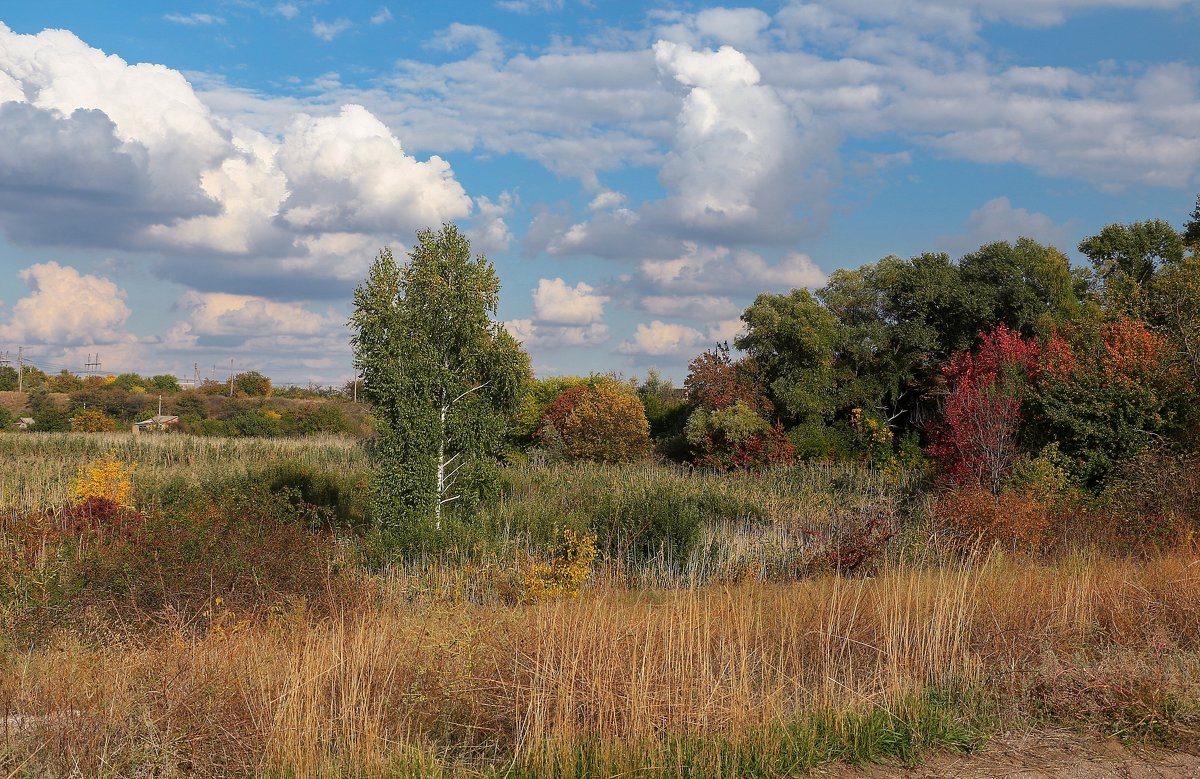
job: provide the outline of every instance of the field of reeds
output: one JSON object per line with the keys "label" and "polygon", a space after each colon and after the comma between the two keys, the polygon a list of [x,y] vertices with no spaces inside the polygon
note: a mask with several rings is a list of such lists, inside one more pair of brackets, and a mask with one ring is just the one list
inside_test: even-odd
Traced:
{"label": "field of reeds", "polygon": [[[1118,557],[1082,549],[1038,556],[991,550],[952,554],[942,550],[915,483],[851,467],[812,466],[737,478],[652,466],[512,466],[499,497],[423,554],[389,560],[355,523],[367,458],[351,440],[246,441],[141,436],[1,435],[0,616],[5,628],[0,665],[0,776],[238,776],[787,777],[829,762],[913,763],[941,749],[969,753],[1002,731],[1054,725],[1144,742],[1195,744],[1200,723],[1200,564],[1189,547],[1145,557]],[[134,465],[132,513],[83,517],[68,499],[75,475],[108,452]],[[548,560],[564,530],[596,534],[599,553],[581,590],[537,598],[526,585],[531,567]]]}

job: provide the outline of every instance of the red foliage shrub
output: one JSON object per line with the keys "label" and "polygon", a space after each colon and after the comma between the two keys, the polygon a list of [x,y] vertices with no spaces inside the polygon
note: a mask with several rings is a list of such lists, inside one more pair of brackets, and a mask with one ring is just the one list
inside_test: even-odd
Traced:
{"label": "red foliage shrub", "polygon": [[983,487],[996,494],[1017,453],[1016,435],[1021,419],[1021,406],[1025,388],[1038,376],[1041,347],[1037,340],[1024,338],[1016,331],[1002,325],[981,335],[981,345],[974,353],[962,352],[955,354],[942,371],[949,387],[941,422],[933,428],[928,453],[938,461],[943,481],[951,484]]}
{"label": "red foliage shrub", "polygon": [[566,419],[588,393],[590,389],[587,385],[581,385],[564,390],[547,405],[539,422],[539,427],[533,434],[535,439],[546,444],[546,437],[549,432],[547,425],[551,425],[555,431],[561,433],[565,426]]}
{"label": "red foliage shrub", "polygon": [[941,492],[934,508],[934,516],[954,532],[960,545],[965,548],[978,544],[989,546],[993,543],[1000,543],[1011,549],[1038,550],[1051,540],[1050,532],[1056,519],[1050,502],[1030,492],[1021,490],[1003,490],[998,495],[979,485],[970,485]]}
{"label": "red foliage shrub", "polygon": [[684,382],[689,404],[711,410],[722,410],[741,402],[764,417],[770,416],[774,411],[774,407],[749,374],[750,370],[745,363],[733,363],[727,346],[719,346],[713,350],[705,352],[690,361],[688,375]]}

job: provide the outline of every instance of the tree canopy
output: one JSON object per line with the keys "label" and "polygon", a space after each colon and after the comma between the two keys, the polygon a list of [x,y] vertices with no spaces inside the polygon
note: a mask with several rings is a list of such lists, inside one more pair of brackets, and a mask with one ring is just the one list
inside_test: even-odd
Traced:
{"label": "tree canopy", "polygon": [[492,264],[481,255],[472,257],[468,240],[454,225],[446,224],[439,231],[421,230],[405,264],[400,266],[387,248],[379,253],[364,282],[356,289],[351,320],[356,367],[362,374],[364,396],[372,403],[375,422],[373,498],[377,520],[386,526],[430,518],[440,527],[444,506],[467,503],[486,490],[493,479],[492,464],[501,447],[509,418],[517,410],[521,388],[529,375],[528,356],[495,318],[500,285]]}

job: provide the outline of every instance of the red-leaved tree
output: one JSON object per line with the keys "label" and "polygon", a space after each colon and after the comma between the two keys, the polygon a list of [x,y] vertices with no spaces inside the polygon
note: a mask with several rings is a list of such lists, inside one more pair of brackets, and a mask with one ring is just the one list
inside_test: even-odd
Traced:
{"label": "red-leaved tree", "polygon": [[945,400],[942,421],[933,428],[929,452],[938,462],[943,480],[952,484],[982,487],[997,495],[1017,455],[1017,434],[1021,419],[1021,407],[1026,388],[1037,378],[1042,347],[1035,339],[1021,337],[1019,332],[1003,325],[981,334],[981,344],[975,352],[959,352],[941,369],[950,391]]}

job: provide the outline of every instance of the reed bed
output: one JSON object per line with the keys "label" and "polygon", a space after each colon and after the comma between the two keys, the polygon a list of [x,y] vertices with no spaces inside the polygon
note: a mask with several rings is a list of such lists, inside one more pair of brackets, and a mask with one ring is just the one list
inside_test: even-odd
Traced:
{"label": "reed bed", "polygon": [[158,486],[178,477],[198,482],[246,475],[270,462],[293,461],[339,475],[354,476],[365,474],[367,466],[366,453],[355,439],[345,436],[316,436],[309,438],[264,438],[244,439],[195,436],[176,434],[85,433],[0,433],[0,508],[9,513],[25,513],[63,506],[71,480],[84,465],[110,452],[125,461],[136,464],[135,483],[142,498],[152,500]]}
{"label": "reed bed", "polygon": [[18,776],[620,776],[783,776],[830,759],[914,759],[930,748],[972,748],[989,729],[1042,718],[1084,718],[1123,736],[1187,734],[1197,723],[1200,578],[1194,556],[1175,554],[1144,562],[1086,557],[1047,565],[995,556],[973,566],[927,570],[891,567],[870,579],[825,578],[797,583],[641,591],[596,586],[577,598],[519,607],[463,602],[403,573],[361,580],[359,594],[334,618],[311,619],[298,604],[236,631],[196,633],[179,624],[151,635],[96,643],[68,637],[52,647],[6,654],[0,674],[0,766]]}

